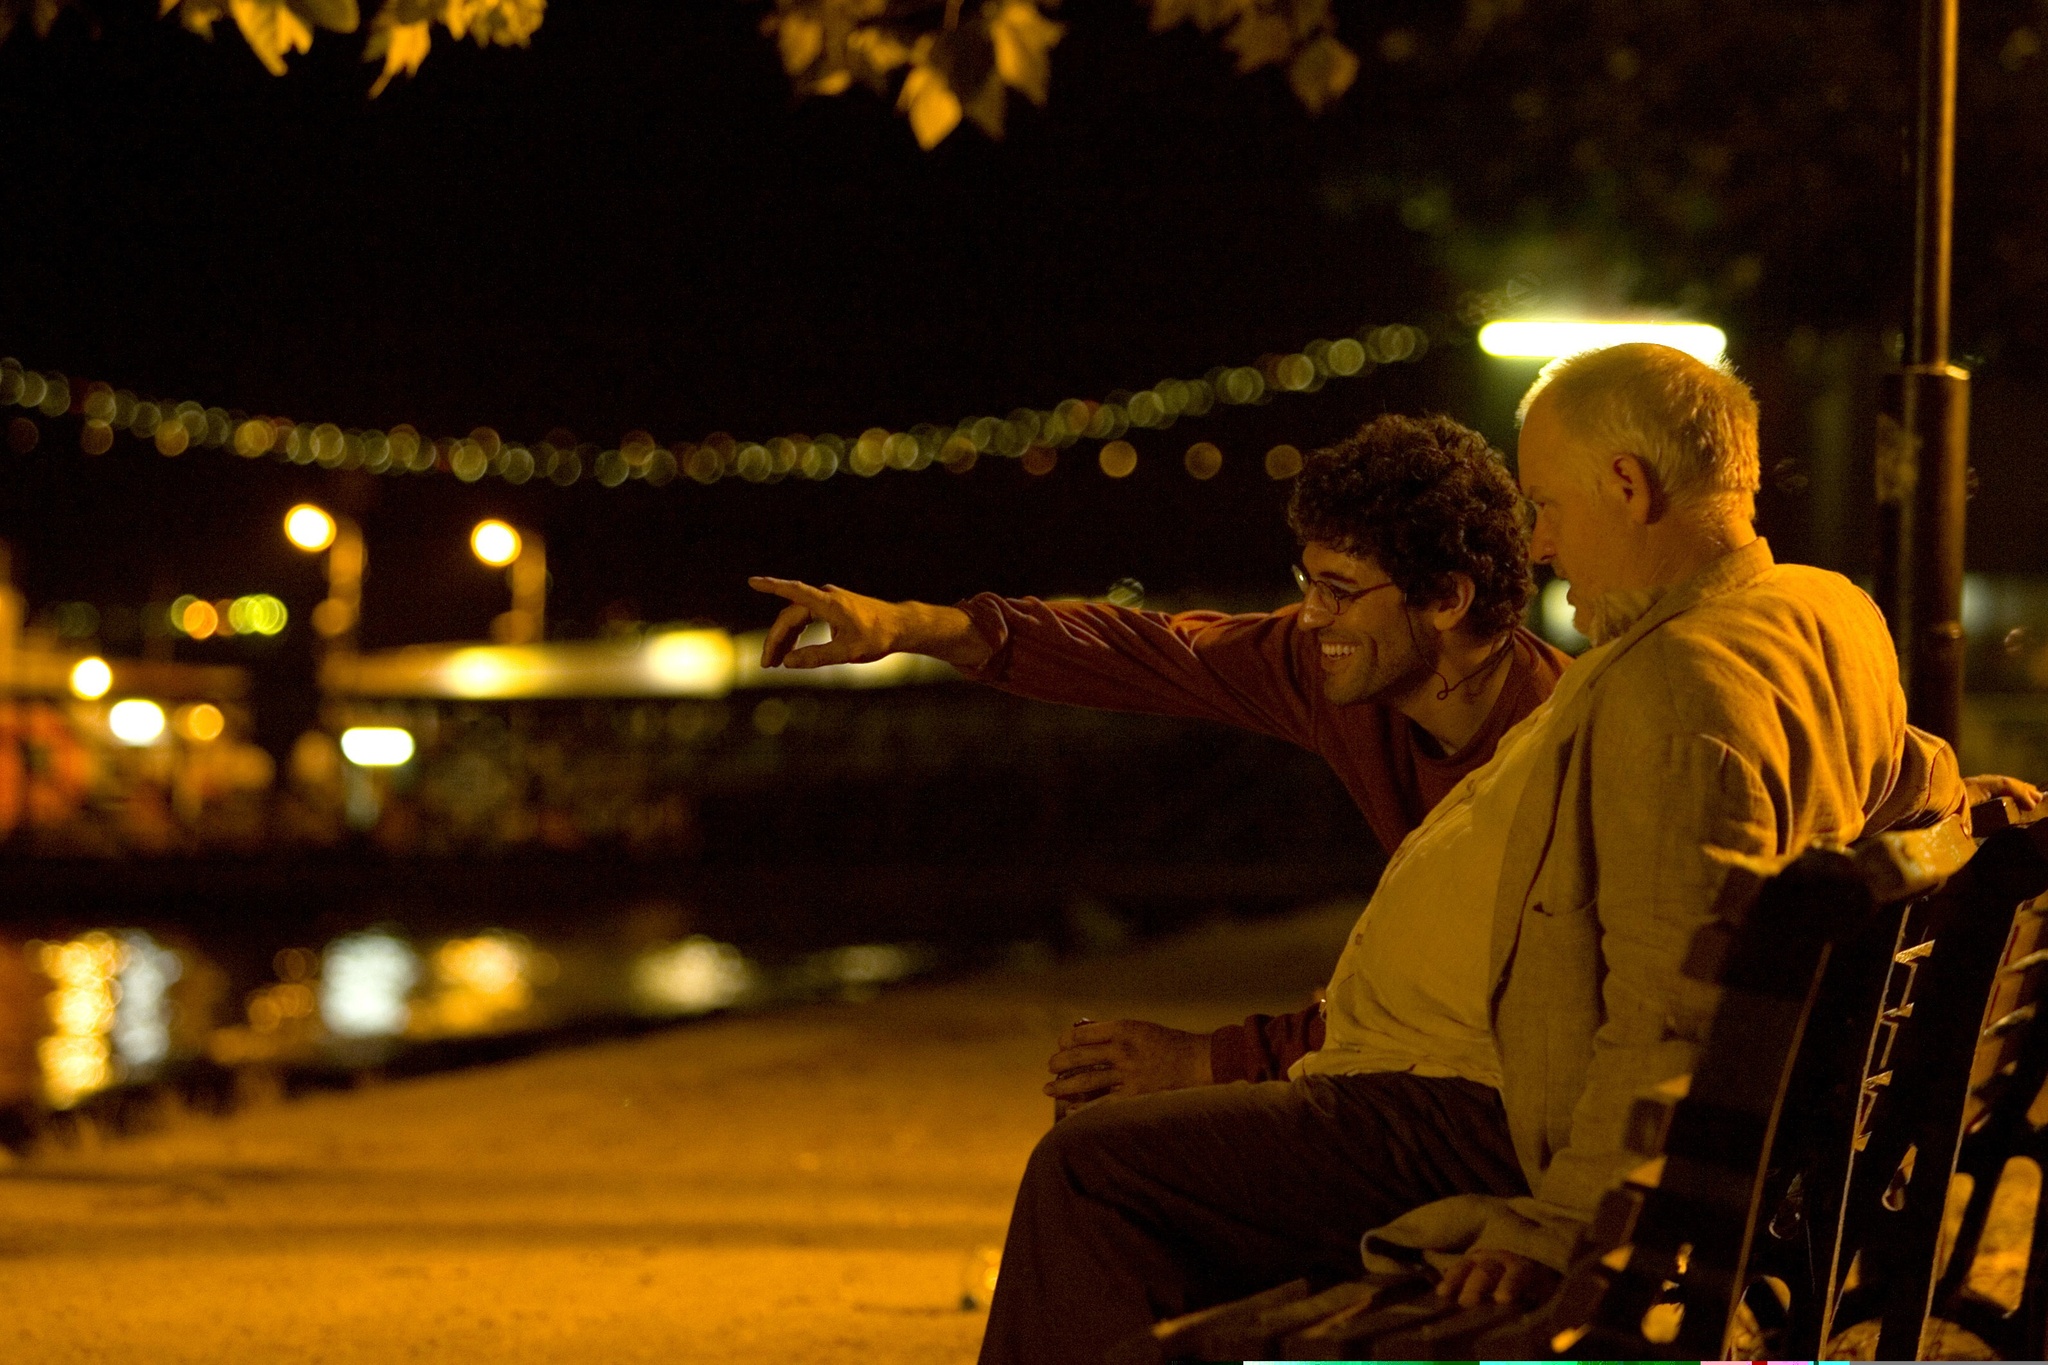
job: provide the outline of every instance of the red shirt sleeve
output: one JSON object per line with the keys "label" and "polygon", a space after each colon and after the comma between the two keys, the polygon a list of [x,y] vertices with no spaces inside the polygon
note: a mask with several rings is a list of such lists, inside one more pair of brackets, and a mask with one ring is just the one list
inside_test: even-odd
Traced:
{"label": "red shirt sleeve", "polygon": [[1299,1012],[1275,1016],[1253,1014],[1242,1023],[1218,1029],[1210,1035],[1212,1077],[1215,1082],[1284,1080],[1294,1061],[1322,1047],[1325,1036],[1325,1021],[1320,1004]]}
{"label": "red shirt sleeve", "polygon": [[1009,599],[983,593],[960,604],[994,651],[988,663],[967,676],[1013,693],[1045,701],[1211,720],[1264,733],[1314,750],[1319,679],[1303,674],[1313,663],[1313,643],[1297,628],[1298,607],[1263,614],[1237,615],[1200,611],[1169,615],[1095,603]]}

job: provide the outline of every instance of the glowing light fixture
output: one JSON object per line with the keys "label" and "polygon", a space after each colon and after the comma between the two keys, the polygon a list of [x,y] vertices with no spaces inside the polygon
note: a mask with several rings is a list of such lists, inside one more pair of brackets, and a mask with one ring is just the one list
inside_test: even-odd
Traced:
{"label": "glowing light fixture", "polygon": [[410,760],[415,750],[414,738],[409,731],[400,727],[353,727],[344,731],[339,739],[342,752],[349,761],[361,767],[397,767]]}
{"label": "glowing light fixture", "polygon": [[92,656],[80,660],[72,669],[69,676],[69,686],[74,695],[83,700],[95,700],[105,695],[112,685],[112,670],[105,660],[96,656]]}
{"label": "glowing light fixture", "polygon": [[108,713],[108,726],[113,735],[124,744],[137,747],[150,745],[158,740],[164,732],[166,721],[164,710],[154,702],[141,699],[128,699],[115,704]]}
{"label": "glowing light fixture", "polygon": [[1486,354],[1507,359],[1549,359],[1630,342],[1649,342],[1678,349],[1708,364],[1718,363],[1725,353],[1726,335],[1721,329],[1702,323],[1646,321],[1538,320],[1491,321],[1480,330],[1478,342]]}
{"label": "glowing light fixture", "polygon": [[336,522],[325,510],[311,504],[299,504],[289,510],[284,521],[285,534],[292,544],[309,553],[323,551],[333,544],[336,537]]}
{"label": "glowing light fixture", "polygon": [[473,529],[470,543],[475,556],[485,564],[494,567],[505,567],[520,557],[521,539],[518,531],[503,521],[491,519],[478,523]]}

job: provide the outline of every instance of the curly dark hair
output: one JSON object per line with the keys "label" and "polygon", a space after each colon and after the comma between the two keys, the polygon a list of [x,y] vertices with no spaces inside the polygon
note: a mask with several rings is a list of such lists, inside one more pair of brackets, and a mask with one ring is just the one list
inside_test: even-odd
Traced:
{"label": "curly dark hair", "polygon": [[1521,618],[1532,593],[1522,498],[1501,457],[1482,435],[1446,417],[1387,414],[1366,422],[1354,435],[1308,456],[1295,482],[1286,516],[1301,543],[1317,542],[1347,554],[1374,559],[1412,604],[1442,600],[1452,573],[1470,577],[1476,594],[1464,624],[1488,638],[1513,627]]}

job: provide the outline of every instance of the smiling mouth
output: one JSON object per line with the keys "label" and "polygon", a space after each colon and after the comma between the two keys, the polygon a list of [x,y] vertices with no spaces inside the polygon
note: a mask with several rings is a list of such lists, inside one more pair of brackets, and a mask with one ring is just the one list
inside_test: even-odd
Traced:
{"label": "smiling mouth", "polygon": [[1343,644],[1324,642],[1321,646],[1321,655],[1325,663],[1339,661],[1358,652],[1359,646],[1352,644]]}

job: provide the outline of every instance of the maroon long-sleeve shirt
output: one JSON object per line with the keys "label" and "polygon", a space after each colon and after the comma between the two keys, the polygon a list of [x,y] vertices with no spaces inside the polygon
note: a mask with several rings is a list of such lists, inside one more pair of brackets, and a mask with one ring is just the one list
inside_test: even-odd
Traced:
{"label": "maroon long-sleeve shirt", "polygon": [[[1014,694],[1063,703],[1218,721],[1290,741],[1323,757],[1347,788],[1379,841],[1390,853],[1461,778],[1490,758],[1501,735],[1548,697],[1569,658],[1526,630],[1515,630],[1508,677],[1484,725],[1458,752],[1446,755],[1408,717],[1375,702],[1336,706],[1322,694],[1319,640],[1300,626],[1298,605],[1265,614],[1142,612],[1105,604],[1012,599],[985,593],[960,604],[994,651],[988,663],[968,676]],[[1255,1015],[1211,1034],[1211,1067],[1217,1081],[1280,1079],[1296,1059],[1323,1044],[1320,1006],[1289,1015]]]}

